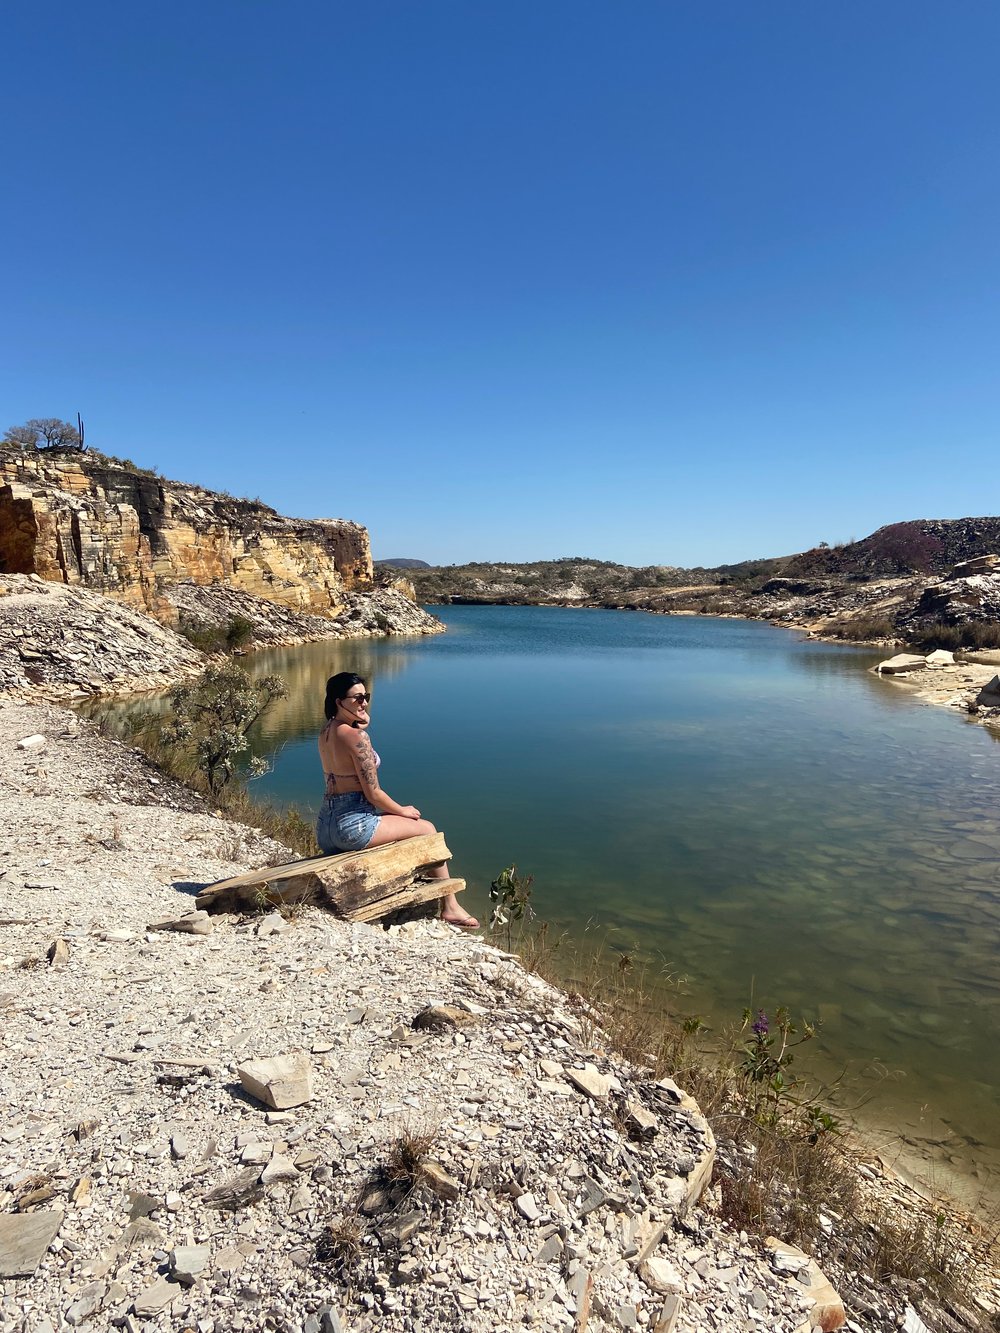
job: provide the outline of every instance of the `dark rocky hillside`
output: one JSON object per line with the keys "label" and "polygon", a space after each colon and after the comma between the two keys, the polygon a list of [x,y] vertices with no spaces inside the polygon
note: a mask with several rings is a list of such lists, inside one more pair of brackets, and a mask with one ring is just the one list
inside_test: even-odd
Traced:
{"label": "dark rocky hillside", "polygon": [[911,574],[946,573],[957,563],[1000,551],[1000,516],[949,520],[913,520],[885,526],[860,541],[834,547],[819,547],[788,558],[782,573],[789,577],[833,577],[857,579],[905,576]]}

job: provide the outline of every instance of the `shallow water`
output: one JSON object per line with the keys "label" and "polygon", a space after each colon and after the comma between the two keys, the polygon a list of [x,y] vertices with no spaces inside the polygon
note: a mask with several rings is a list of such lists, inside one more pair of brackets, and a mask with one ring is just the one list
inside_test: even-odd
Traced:
{"label": "shallow water", "polygon": [[[851,1102],[860,1087],[872,1092],[865,1119],[901,1134],[928,1163],[933,1184],[975,1195],[1000,1193],[1000,1142],[995,1103],[1000,1071],[1000,818],[996,796],[1000,749],[990,734],[946,710],[929,707],[865,670],[877,656],[846,647],[818,644],[758,622],[541,608],[435,607],[449,628],[440,638],[310,645],[253,656],[252,669],[284,674],[292,696],[267,716],[256,745],[273,757],[273,772],[255,786],[262,796],[313,809],[323,785],[315,747],[326,676],[339,669],[356,669],[374,685],[371,735],[383,758],[383,785],[398,800],[415,803],[446,832],[471,910],[486,915],[488,881],[512,860],[535,877],[534,902],[540,917],[580,935],[594,919],[608,927],[614,947],[639,947],[685,978],[684,995],[670,1003],[724,1026],[746,1006],[789,1009],[823,1024],[798,1063],[827,1078],[847,1067]],[[894,1077],[871,1084],[861,1072],[876,1065]]]}

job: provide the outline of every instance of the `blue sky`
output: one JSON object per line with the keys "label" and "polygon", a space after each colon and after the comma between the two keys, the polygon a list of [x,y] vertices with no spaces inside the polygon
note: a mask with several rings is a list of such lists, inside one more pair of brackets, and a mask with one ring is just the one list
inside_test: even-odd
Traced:
{"label": "blue sky", "polygon": [[582,0],[316,0],[175,0],[171,5],[41,0],[3,7],[4,109],[0,148],[6,199],[0,215],[0,429],[35,415],[84,416],[91,444],[174,477],[261,498],[290,515],[351,517],[370,527],[375,556],[416,556],[435,562],[590,555],[632,563],[712,564],[846,540],[902,518],[995,513],[1000,390],[1000,79],[1000,8],[995,1],[640,3]]}

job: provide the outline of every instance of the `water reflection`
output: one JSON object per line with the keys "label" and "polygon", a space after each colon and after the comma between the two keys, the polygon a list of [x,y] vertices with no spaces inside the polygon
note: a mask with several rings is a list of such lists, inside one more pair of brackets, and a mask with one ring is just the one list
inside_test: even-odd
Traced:
{"label": "water reflection", "polygon": [[353,671],[366,679],[375,697],[379,686],[402,675],[409,667],[406,645],[418,646],[422,638],[415,637],[411,640],[392,639],[393,649],[386,652],[383,641],[360,640],[321,642],[257,653],[244,661],[254,675],[279,674],[289,689],[288,698],[275,702],[255,729],[255,740],[262,744],[280,747],[308,736],[313,738],[323,726],[326,681],[339,671]]}

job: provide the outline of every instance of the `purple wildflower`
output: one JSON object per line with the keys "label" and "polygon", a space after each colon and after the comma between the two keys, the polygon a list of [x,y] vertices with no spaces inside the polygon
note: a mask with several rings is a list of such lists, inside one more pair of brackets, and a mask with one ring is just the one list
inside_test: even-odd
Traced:
{"label": "purple wildflower", "polygon": [[762,1009],[758,1011],[758,1016],[752,1026],[752,1030],[758,1038],[762,1038],[768,1035],[769,1029],[768,1017],[765,1011]]}

